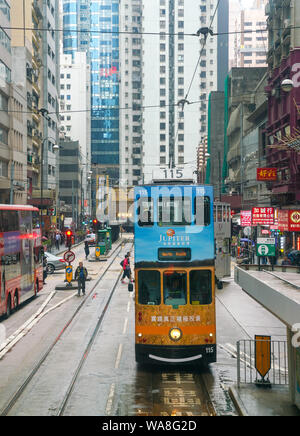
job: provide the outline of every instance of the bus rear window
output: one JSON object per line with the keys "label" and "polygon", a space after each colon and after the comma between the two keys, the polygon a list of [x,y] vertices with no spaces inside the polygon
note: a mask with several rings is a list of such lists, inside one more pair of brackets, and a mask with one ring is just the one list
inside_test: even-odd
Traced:
{"label": "bus rear window", "polygon": [[199,270],[195,271],[190,271],[190,305],[208,305],[212,303],[212,298],[211,271],[203,270]]}
{"label": "bus rear window", "polygon": [[138,276],[138,300],[139,304],[146,305],[161,305],[161,287],[160,272],[155,270],[146,270],[144,271],[139,271]]}

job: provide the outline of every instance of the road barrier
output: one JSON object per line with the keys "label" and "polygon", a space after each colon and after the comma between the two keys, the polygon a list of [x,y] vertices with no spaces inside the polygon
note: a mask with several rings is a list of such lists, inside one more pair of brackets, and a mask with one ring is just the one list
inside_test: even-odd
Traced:
{"label": "road barrier", "polygon": [[273,385],[288,385],[289,381],[288,374],[288,349],[286,341],[274,341],[269,338],[263,337],[257,337],[256,340],[241,340],[237,342],[237,385],[239,388],[241,384],[254,384],[262,386],[270,387]]}

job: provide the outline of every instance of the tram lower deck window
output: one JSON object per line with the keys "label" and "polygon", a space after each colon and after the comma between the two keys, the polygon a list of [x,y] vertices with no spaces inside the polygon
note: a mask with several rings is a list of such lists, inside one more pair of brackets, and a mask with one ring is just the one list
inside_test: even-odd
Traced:
{"label": "tram lower deck window", "polygon": [[168,272],[164,272],[163,283],[164,304],[166,305],[179,306],[187,304],[187,272],[176,272],[172,273]]}
{"label": "tram lower deck window", "polygon": [[190,271],[190,303],[193,305],[208,305],[212,303],[212,278],[211,271],[203,270]]}
{"label": "tram lower deck window", "polygon": [[139,304],[146,305],[161,305],[161,283],[160,272],[155,270],[146,270],[144,271],[139,271],[138,276],[138,300]]}

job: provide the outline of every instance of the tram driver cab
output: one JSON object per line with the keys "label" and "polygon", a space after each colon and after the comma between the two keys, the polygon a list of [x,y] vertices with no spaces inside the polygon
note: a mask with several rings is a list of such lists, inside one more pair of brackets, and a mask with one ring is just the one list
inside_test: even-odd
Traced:
{"label": "tram driver cab", "polygon": [[164,272],[164,305],[181,306],[187,304],[187,294],[186,277],[186,273],[172,273]]}

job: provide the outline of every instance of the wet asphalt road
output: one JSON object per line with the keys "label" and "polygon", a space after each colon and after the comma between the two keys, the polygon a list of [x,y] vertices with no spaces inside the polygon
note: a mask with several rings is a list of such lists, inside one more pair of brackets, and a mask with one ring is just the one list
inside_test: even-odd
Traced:
{"label": "wet asphalt road", "polygon": [[[155,368],[137,366],[134,359],[134,306],[133,295],[128,292],[126,285],[118,283],[89,354],[86,358],[64,410],[64,415],[81,416],[206,416],[214,413],[208,401],[207,391],[212,402],[217,415],[237,415],[228,394],[228,387],[236,381],[236,360],[226,351],[240,339],[253,338],[254,334],[270,334],[276,338],[282,338],[285,334],[285,327],[242,292],[232,279],[228,279],[223,290],[217,290],[218,361],[207,369]],[[98,319],[104,308],[111,289],[120,271],[121,254],[113,264],[109,272],[88,298],[84,307],[55,346],[53,350],[9,414],[15,416],[25,415],[36,416],[56,415],[76,368],[85,350]],[[3,409],[8,400],[25,379],[33,366],[45,352],[53,341],[60,333],[69,318],[81,301],[77,296],[43,318],[0,362],[0,408]],[[62,283],[63,273],[57,273],[47,279],[47,285],[38,298],[4,321],[9,335],[36,310],[58,283]],[[104,264],[86,263],[93,279],[88,286],[88,290],[94,286],[99,271],[104,268]],[[58,292],[51,305],[67,296],[68,291]],[[75,249],[78,261],[83,257],[83,247],[79,247]],[[126,245],[122,253],[129,251]]]}

